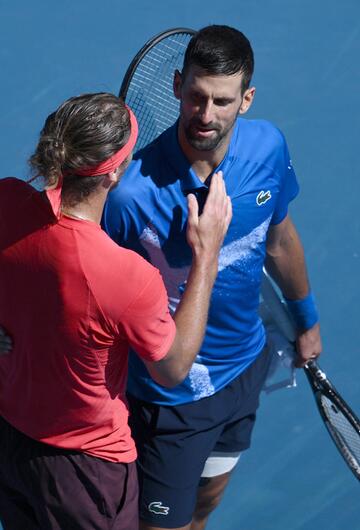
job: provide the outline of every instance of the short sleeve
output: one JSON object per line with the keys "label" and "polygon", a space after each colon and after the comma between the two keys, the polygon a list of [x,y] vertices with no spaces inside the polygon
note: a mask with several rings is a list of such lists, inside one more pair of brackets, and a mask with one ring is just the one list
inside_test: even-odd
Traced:
{"label": "short sleeve", "polygon": [[287,145],[284,137],[279,130],[281,141],[278,148],[279,150],[277,158],[277,167],[275,168],[279,178],[279,184],[280,188],[276,204],[271,221],[271,224],[278,224],[287,216],[289,203],[299,194],[299,187],[294,169],[293,168]]}
{"label": "short sleeve", "polygon": [[127,309],[121,320],[121,326],[126,337],[130,345],[139,356],[148,361],[157,361],[163,358],[169,350],[173,342],[176,331],[175,323],[169,312],[167,293],[160,274],[158,270],[154,269],[154,273],[150,280]]}

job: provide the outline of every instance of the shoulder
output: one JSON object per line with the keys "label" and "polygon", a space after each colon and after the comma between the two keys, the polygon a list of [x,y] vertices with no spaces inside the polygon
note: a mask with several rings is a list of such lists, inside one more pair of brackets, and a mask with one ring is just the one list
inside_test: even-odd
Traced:
{"label": "shoulder", "polygon": [[231,147],[231,153],[235,158],[239,158],[243,160],[251,160],[254,162],[271,166],[284,157],[287,152],[287,145],[283,134],[280,129],[270,122],[265,120],[251,120],[238,118],[234,134],[234,138]]}
{"label": "shoulder", "polygon": [[275,147],[284,145],[285,140],[284,135],[278,127],[271,122],[266,120],[250,120],[242,118],[238,118],[237,123],[238,133],[238,137],[243,142],[251,144],[261,140],[262,145],[264,142],[266,145]]}
{"label": "shoulder", "polygon": [[16,219],[18,220],[18,225],[20,219],[27,219],[27,231],[32,227],[35,231],[35,228],[54,221],[53,213],[48,202],[44,197],[43,193],[37,190],[30,184],[20,179],[13,177],[9,177],[4,179],[0,179],[0,215],[6,217],[9,223]]}
{"label": "shoulder", "polygon": [[117,325],[128,317],[128,308],[132,307],[135,312],[141,308],[144,298],[150,300],[149,309],[158,297],[163,287],[160,275],[157,269],[136,253],[115,244],[99,226],[87,224],[71,231],[73,245],[76,249],[74,263],[81,285],[86,286],[87,292],[91,293],[91,298],[107,321],[112,325]]}
{"label": "shoulder", "polygon": [[99,227],[95,230],[80,231],[77,238],[79,247],[78,249],[81,256],[82,265],[88,277],[91,277],[95,283],[103,282],[107,284],[108,280],[112,284],[119,282],[126,281],[131,277],[131,282],[135,285],[139,285],[154,275],[158,271],[155,267],[149,263],[137,253],[121,246],[116,243]]}
{"label": "shoulder", "polygon": [[139,297],[139,293],[146,291],[155,296],[162,284],[160,273],[156,268],[135,252],[120,246],[110,239],[105,232],[99,229],[96,239],[92,239],[92,248],[90,248],[90,239],[86,243],[86,248],[80,249],[83,272],[98,302],[109,314],[118,315],[135,300]]}
{"label": "shoulder", "polygon": [[[116,246],[116,257],[113,261],[111,268],[113,272],[117,277],[126,278],[131,278],[134,285],[138,286],[148,282],[153,277],[158,275],[157,269],[136,252],[126,248],[121,247],[111,240],[111,243]],[[115,249],[113,254],[115,258]]]}
{"label": "shoulder", "polygon": [[176,123],[166,129],[153,140],[143,148],[137,151],[134,155],[134,160],[140,160],[144,163],[151,163],[151,162],[155,164],[159,163],[159,155],[161,156],[164,149],[168,147],[170,143],[172,143],[177,136],[177,123]]}
{"label": "shoulder", "polygon": [[31,185],[24,181],[15,177],[6,177],[8,178],[0,179],[0,183],[1,197],[5,199],[5,193],[8,197],[14,195],[21,196],[28,196],[34,194],[39,194]]}

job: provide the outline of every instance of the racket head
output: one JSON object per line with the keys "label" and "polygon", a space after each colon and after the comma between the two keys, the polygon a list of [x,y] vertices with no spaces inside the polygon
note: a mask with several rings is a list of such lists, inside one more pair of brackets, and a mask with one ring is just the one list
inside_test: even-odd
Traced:
{"label": "racket head", "polygon": [[173,92],[173,81],[175,70],[182,70],[184,55],[188,44],[195,31],[188,28],[174,28],[165,31],[150,39],[140,50],[136,55],[129,66],[122,82],[119,94],[132,109],[137,118],[139,126],[139,134],[135,151],[140,149],[152,141],[177,120],[179,113],[179,103]]}
{"label": "racket head", "polygon": [[305,367],[305,372],[313,389],[318,408],[327,429],[342,456],[357,479],[360,480],[360,421],[352,410],[339,394],[315,361],[310,361]]}
{"label": "racket head", "polygon": [[[315,360],[311,360],[303,367],[313,392],[320,414],[331,437],[342,456],[357,479],[360,480],[360,421],[332,384]],[[262,292],[263,304],[268,311],[269,318],[275,322],[288,340],[293,341],[296,336],[295,326],[289,313],[279,294],[275,289],[270,279],[264,270],[261,292]]]}

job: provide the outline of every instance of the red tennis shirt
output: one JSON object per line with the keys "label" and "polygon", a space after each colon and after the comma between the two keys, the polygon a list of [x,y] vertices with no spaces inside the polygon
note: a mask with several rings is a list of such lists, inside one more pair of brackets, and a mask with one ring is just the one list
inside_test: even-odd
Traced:
{"label": "red tennis shirt", "polygon": [[120,247],[109,238],[96,223],[64,217],[55,223],[50,207],[43,194],[24,182],[14,178],[0,180],[0,322],[14,338],[13,353],[0,357],[0,414],[13,426],[30,437],[54,446],[78,450],[114,462],[130,462],[136,458],[136,451],[127,422],[128,412],[124,395],[127,375],[129,344],[144,360],[159,361],[169,350],[175,335],[175,325],[169,313],[167,295],[159,271],[135,253]]}

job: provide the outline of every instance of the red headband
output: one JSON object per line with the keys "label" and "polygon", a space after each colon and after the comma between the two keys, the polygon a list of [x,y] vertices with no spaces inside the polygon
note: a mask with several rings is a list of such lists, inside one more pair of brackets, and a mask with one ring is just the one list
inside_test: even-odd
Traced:
{"label": "red headband", "polygon": [[129,113],[130,117],[131,128],[130,137],[127,143],[122,148],[107,160],[104,161],[95,166],[89,167],[90,168],[78,169],[76,171],[76,175],[83,176],[98,176],[106,174],[112,172],[123,163],[132,151],[136,143],[137,138],[138,134],[138,128],[137,121],[135,116],[129,107],[126,107]]}
{"label": "red headband", "polygon": [[[129,113],[131,129],[130,130],[130,136],[127,143],[108,159],[95,166],[83,169],[78,169],[73,173],[80,176],[100,176],[112,172],[123,163],[133,150],[135,146],[138,134],[138,126],[136,118],[130,107],[125,106]],[[61,210],[61,193],[63,181],[63,175],[60,174],[56,188],[46,191],[47,196],[56,217],[59,218]]]}

